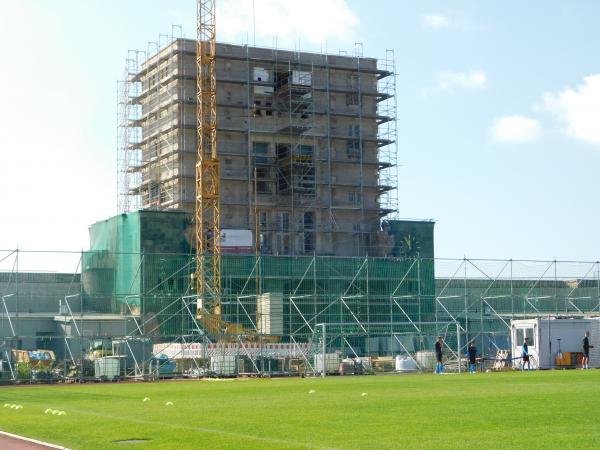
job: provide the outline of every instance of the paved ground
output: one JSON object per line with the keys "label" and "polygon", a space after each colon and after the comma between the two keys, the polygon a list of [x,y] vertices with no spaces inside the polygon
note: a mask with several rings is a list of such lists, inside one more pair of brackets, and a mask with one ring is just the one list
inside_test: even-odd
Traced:
{"label": "paved ground", "polygon": [[48,446],[38,443],[31,442],[15,438],[2,434],[0,434],[0,449],[5,450],[45,450],[49,449],[64,448],[57,446]]}

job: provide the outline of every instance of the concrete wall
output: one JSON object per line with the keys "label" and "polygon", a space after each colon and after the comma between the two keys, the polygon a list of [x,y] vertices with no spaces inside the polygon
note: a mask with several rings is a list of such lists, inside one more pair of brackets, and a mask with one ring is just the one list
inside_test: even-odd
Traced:
{"label": "concrete wall", "polygon": [[[59,302],[67,295],[80,293],[80,274],[52,273],[25,273],[3,272],[0,275],[0,293],[4,296],[12,295],[5,300],[9,313],[50,313],[57,314],[59,310]],[[81,303],[78,298],[70,302],[71,308],[75,311],[80,311]],[[4,308],[0,303],[0,311],[4,313]]]}
{"label": "concrete wall", "polygon": [[103,338],[122,337],[135,331],[135,322],[131,319],[126,319],[113,316],[76,316],[77,329],[71,317],[48,315],[20,315],[10,317],[16,336],[13,336],[12,330],[6,316],[0,318],[0,350],[7,352],[12,349],[29,350],[45,349],[54,351],[58,360],[69,356],[66,344],[75,358],[81,357],[83,353],[87,351],[95,339]]}

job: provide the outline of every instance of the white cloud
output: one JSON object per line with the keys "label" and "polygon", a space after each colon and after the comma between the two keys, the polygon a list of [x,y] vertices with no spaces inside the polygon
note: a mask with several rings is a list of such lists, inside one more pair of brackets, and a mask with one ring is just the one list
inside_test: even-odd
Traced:
{"label": "white cloud", "polygon": [[451,19],[447,16],[442,14],[426,14],[422,16],[422,20],[425,26],[432,29],[437,30],[442,29],[446,29],[451,27],[453,23]]}
{"label": "white cloud", "polygon": [[584,142],[592,144],[600,144],[600,74],[594,74],[584,78],[584,83],[574,89],[569,88],[557,93],[547,93],[542,96],[542,105],[537,107],[537,109],[545,109],[554,115],[563,126],[564,133],[571,137]]}
{"label": "white cloud", "polygon": [[423,26],[434,31],[445,30],[469,30],[478,29],[479,27],[472,23],[466,15],[459,13],[448,14],[436,13],[432,13],[430,14],[425,14],[421,15],[421,19]]}
{"label": "white cloud", "polygon": [[[219,41],[237,42],[241,40],[253,43],[254,29],[255,24],[257,43],[270,45],[276,36],[278,47],[293,47],[298,43],[298,39],[314,44],[324,44],[328,39],[349,43],[355,41],[356,27],[358,23],[358,17],[345,0],[305,0],[301,2],[285,0],[262,0],[254,2],[247,0],[223,0],[217,3],[217,37]],[[253,14],[253,2],[256,9]]]}
{"label": "white cloud", "polygon": [[539,121],[528,117],[517,115],[513,115],[511,116],[506,116],[495,119],[492,128],[492,135],[494,140],[500,142],[510,142],[514,143],[521,142],[531,142],[536,140],[539,138],[542,129]]}
{"label": "white cloud", "polygon": [[486,87],[487,83],[487,77],[485,71],[478,69],[473,69],[467,72],[457,72],[447,71],[439,72],[436,76],[437,89],[442,90],[465,89],[481,89]]}

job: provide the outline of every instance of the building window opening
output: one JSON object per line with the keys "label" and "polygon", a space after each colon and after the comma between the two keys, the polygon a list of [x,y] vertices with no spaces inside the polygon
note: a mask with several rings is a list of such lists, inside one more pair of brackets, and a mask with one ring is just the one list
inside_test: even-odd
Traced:
{"label": "building window opening", "polygon": [[351,140],[347,141],[347,155],[348,159],[359,159],[360,155],[360,142],[356,140]]}
{"label": "building window opening", "polygon": [[289,212],[280,212],[280,220],[279,227],[280,231],[286,232],[289,231]]}
{"label": "building window opening", "polygon": [[312,232],[305,232],[303,238],[303,249],[305,254],[309,254],[314,252],[315,250],[315,243],[314,245],[315,238],[315,234]]}
{"label": "building window opening", "polygon": [[315,229],[315,223],[314,212],[305,212],[303,216],[303,225],[304,229],[313,230]]}

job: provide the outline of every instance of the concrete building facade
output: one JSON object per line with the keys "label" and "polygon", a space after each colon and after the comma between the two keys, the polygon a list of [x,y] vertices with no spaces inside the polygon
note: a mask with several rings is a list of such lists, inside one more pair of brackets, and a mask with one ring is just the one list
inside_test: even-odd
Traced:
{"label": "concrete building facade", "polygon": [[[382,63],[372,58],[299,52],[223,44],[217,44],[217,103],[218,153],[221,165],[221,229],[258,231],[261,253],[279,255],[311,254],[345,256],[386,256],[390,245],[380,231],[380,219],[397,210],[396,142],[393,55]],[[129,73],[123,102],[125,118],[120,122],[121,140],[121,212],[136,209],[181,210],[193,213],[195,206],[196,121],[196,49],[194,40],[175,39],[150,57],[145,56]]]}
{"label": "concrete building facade", "polygon": [[75,357],[80,357],[83,347],[89,346],[89,341],[100,337],[113,336],[125,336],[133,331],[134,324],[132,316],[112,314],[108,311],[110,304],[105,297],[94,292],[86,293],[81,282],[81,273],[13,272],[0,272],[0,292],[2,296],[0,307],[0,382],[2,378],[2,372],[9,370],[1,362],[5,360],[12,349],[27,350],[44,349],[54,351],[58,357],[66,357],[66,352]]}

